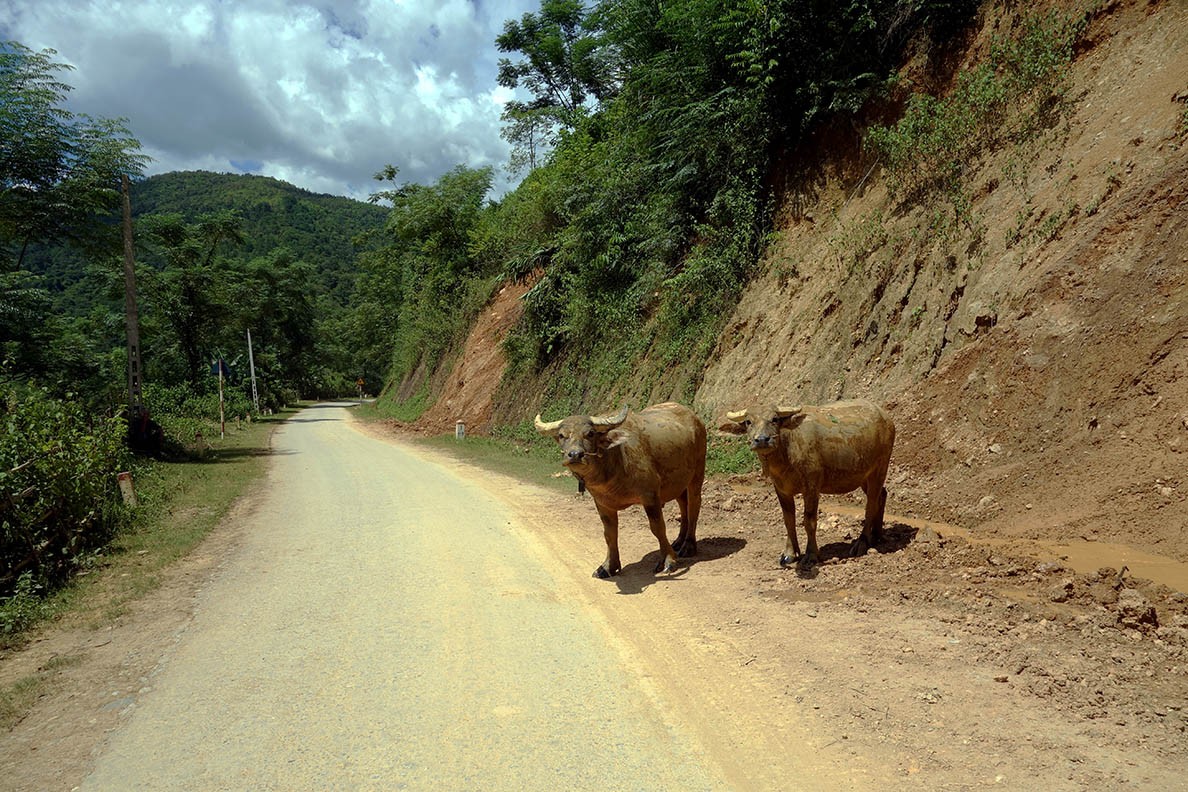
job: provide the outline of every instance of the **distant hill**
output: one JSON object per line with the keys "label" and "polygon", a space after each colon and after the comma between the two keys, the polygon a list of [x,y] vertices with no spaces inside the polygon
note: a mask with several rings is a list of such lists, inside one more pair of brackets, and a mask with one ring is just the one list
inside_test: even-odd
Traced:
{"label": "distant hill", "polygon": [[224,174],[201,171],[185,171],[155,175],[132,186],[132,208],[134,217],[149,214],[179,213],[188,220],[226,209],[237,210],[244,220],[245,243],[237,254],[247,259],[265,255],[279,247],[286,247],[321,272],[327,292],[345,304],[352,290],[356,252],[353,242],[360,234],[381,228],[387,216],[385,208],[344,197],[314,193],[267,176]]}
{"label": "distant hill", "polygon": [[[321,275],[323,291],[345,306],[353,289],[357,251],[353,241],[363,233],[382,228],[388,213],[385,208],[343,197],[310,192],[280,180],[263,176],[213,173],[204,171],[183,171],[153,176],[132,184],[131,201],[134,218],[152,214],[178,213],[189,222],[203,215],[230,209],[238,212],[243,219],[245,244],[227,255],[247,260],[263,256],[280,247],[286,247],[298,258],[312,265]],[[28,269],[44,276],[48,287],[59,297],[59,310],[73,314],[87,313],[95,299],[93,290],[84,284],[88,271],[98,258],[63,246],[47,246],[29,252]],[[112,217],[113,227],[119,219]]]}

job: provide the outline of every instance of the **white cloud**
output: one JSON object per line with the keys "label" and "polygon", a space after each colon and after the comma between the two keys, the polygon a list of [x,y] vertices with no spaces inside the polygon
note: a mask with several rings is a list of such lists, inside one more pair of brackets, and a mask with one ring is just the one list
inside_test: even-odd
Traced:
{"label": "white cloud", "polygon": [[388,162],[400,168],[401,178],[427,184],[457,165],[502,167],[508,147],[499,135],[502,104],[511,95],[495,83],[498,54],[494,42],[505,20],[539,8],[539,0],[275,0],[230,3],[211,0],[125,2],[121,0],[0,0],[0,34],[34,49],[51,48],[77,69],[62,76],[71,86],[70,109],[98,116],[127,118],[129,128],[155,160],[149,172],[184,169],[253,170],[317,191],[364,197],[378,186],[370,177]]}

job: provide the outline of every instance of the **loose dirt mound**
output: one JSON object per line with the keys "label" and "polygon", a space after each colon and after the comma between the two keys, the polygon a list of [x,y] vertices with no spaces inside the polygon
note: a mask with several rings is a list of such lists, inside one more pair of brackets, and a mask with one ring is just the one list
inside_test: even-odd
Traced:
{"label": "loose dirt mound", "polygon": [[[786,683],[792,703],[815,707],[825,731],[861,755],[884,753],[906,778],[918,774],[919,788],[963,788],[980,774],[984,785],[1003,775],[1007,788],[1172,788],[1181,784],[1188,765],[1182,750],[1188,725],[1188,596],[1111,567],[1083,574],[1025,542],[973,543],[949,527],[898,517],[890,518],[880,547],[862,558],[849,558],[847,549],[861,531],[861,500],[833,499],[823,505],[819,538],[826,563],[809,573],[777,568],[783,541],[778,505],[769,485],[752,476],[712,482],[706,492],[699,556],[690,574],[709,577],[737,591],[728,613]],[[1188,582],[1188,567],[1178,564],[1173,573]],[[728,553],[721,563],[700,563]]]}

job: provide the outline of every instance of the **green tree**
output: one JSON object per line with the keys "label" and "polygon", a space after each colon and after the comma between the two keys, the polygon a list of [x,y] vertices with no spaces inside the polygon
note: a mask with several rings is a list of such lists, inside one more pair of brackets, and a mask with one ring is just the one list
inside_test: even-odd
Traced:
{"label": "green tree", "polygon": [[242,330],[251,329],[258,359],[274,363],[272,370],[265,369],[259,373],[268,375],[274,384],[284,384],[302,394],[315,395],[321,393],[323,374],[318,356],[318,316],[317,303],[310,288],[315,279],[315,273],[310,265],[295,258],[289,250],[281,247],[265,257],[258,258],[249,263],[241,276],[240,285],[236,290],[235,309],[240,317],[236,325],[236,338],[227,338],[227,345],[238,344]]}
{"label": "green tree", "polygon": [[[529,89],[532,101],[508,106],[504,134],[518,146],[513,161],[531,157],[536,113],[553,113],[555,144],[534,175],[503,201],[503,225],[526,229],[518,240],[501,233],[492,237],[516,252],[508,270],[519,274],[542,269],[542,276],[525,298],[525,315],[509,348],[513,364],[537,371],[543,364],[570,360],[631,361],[644,358],[663,369],[662,377],[697,377],[696,361],[704,356],[754,268],[769,230],[774,183],[789,177],[790,153],[824,122],[852,116],[883,89],[912,39],[956,31],[978,6],[973,0],[849,0],[839,3],[802,0],[603,0],[589,9],[578,3],[542,3],[541,13],[509,25],[499,44],[525,54],[514,71],[506,62],[502,84]],[[533,200],[521,200],[520,191],[547,195],[556,217],[546,240],[535,232],[540,215]],[[623,372],[603,364],[584,367],[610,384]],[[588,53],[596,70],[579,72],[577,52]],[[593,74],[600,91],[588,90],[585,74]],[[589,392],[579,376],[573,387]]]}
{"label": "green tree", "polygon": [[503,135],[515,148],[514,168],[535,167],[540,154],[555,145],[557,129],[573,129],[587,113],[589,100],[601,101],[610,97],[617,89],[610,49],[605,46],[598,29],[597,17],[588,14],[582,0],[543,0],[539,13],[525,13],[519,21],[507,20],[495,43],[503,53],[522,53],[519,60],[500,58],[497,83],[509,89],[524,87],[533,97],[528,101],[511,100],[505,106]]}
{"label": "green tree", "polygon": [[21,268],[30,243],[41,241],[66,241],[94,247],[104,239],[105,226],[98,219],[118,206],[120,175],[139,175],[148,158],[139,153],[140,143],[133,138],[120,120],[98,119],[68,111],[62,106],[70,87],[55,75],[72,67],[52,60],[57,53],[50,48],[37,53],[16,42],[0,42],[0,239],[7,269]]}
{"label": "green tree", "polygon": [[[361,274],[356,289],[351,321],[346,325],[370,366],[383,359],[391,380],[401,381],[418,370],[431,371],[486,297],[486,280],[498,271],[498,265],[473,254],[474,235],[490,207],[483,203],[493,181],[491,168],[471,169],[459,165],[432,185],[406,184],[377,192],[372,198],[393,203],[383,236],[385,244],[360,259]],[[375,176],[379,181],[394,181],[398,171],[390,165]]]}
{"label": "green tree", "polygon": [[[141,223],[142,233],[152,252],[161,262],[161,266],[145,279],[145,292],[152,302],[148,309],[158,311],[172,331],[173,341],[180,356],[185,379],[195,386],[199,386],[206,374],[208,357],[216,346],[220,333],[234,313],[231,304],[236,277],[229,265],[217,256],[223,244],[241,244],[240,219],[232,212],[223,212],[204,216],[195,223],[185,223],[179,215],[163,215],[144,218]],[[155,351],[162,351],[159,344]]]}

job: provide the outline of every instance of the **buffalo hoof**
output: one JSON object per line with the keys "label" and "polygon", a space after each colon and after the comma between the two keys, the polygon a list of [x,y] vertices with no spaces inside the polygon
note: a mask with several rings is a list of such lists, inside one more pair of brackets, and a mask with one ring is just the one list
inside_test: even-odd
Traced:
{"label": "buffalo hoof", "polygon": [[806,555],[801,556],[797,564],[798,569],[804,570],[808,570],[820,563],[818,557],[815,555]]}
{"label": "buffalo hoof", "polygon": [[594,571],[592,576],[596,578],[603,579],[608,579],[614,574],[601,565]]}
{"label": "buffalo hoof", "polygon": [[682,540],[674,543],[673,548],[679,558],[693,557],[696,553],[696,540]]}
{"label": "buffalo hoof", "polygon": [[676,570],[676,563],[669,559],[663,559],[654,567],[654,573],[658,574],[662,572],[667,573],[671,573]]}
{"label": "buffalo hoof", "polygon": [[782,554],[779,560],[780,566],[783,568],[787,568],[793,565],[800,560],[801,556],[791,556],[786,554]]}
{"label": "buffalo hoof", "polygon": [[850,557],[858,557],[863,556],[869,551],[870,547],[864,538],[859,538],[852,543],[849,553]]}

